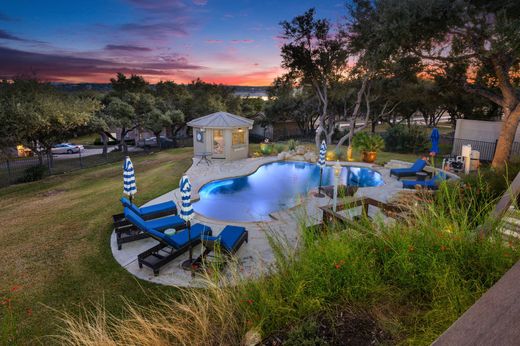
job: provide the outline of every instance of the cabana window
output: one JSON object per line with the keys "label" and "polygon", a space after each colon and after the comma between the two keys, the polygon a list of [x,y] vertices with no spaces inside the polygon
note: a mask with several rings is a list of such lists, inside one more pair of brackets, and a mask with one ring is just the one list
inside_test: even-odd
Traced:
{"label": "cabana window", "polygon": [[245,137],[246,131],[245,131],[242,129],[234,129],[232,133],[232,145],[244,145],[246,141],[245,142]]}

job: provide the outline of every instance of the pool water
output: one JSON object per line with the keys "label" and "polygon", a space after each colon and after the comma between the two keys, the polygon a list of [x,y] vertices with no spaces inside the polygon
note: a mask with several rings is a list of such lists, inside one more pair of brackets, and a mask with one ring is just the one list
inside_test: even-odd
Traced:
{"label": "pool water", "polygon": [[[309,191],[319,186],[320,170],[316,164],[300,162],[274,162],[259,167],[257,171],[250,175],[214,181],[203,186],[199,191],[200,200],[193,204],[194,210],[198,213],[210,218],[227,221],[248,222],[273,220],[268,214],[290,208],[297,205],[302,196],[306,196]],[[384,185],[380,174],[369,168],[353,167],[342,167],[339,183],[344,185],[348,176],[348,186],[370,187]],[[322,186],[332,185],[334,177],[332,167],[328,166],[323,169]]]}

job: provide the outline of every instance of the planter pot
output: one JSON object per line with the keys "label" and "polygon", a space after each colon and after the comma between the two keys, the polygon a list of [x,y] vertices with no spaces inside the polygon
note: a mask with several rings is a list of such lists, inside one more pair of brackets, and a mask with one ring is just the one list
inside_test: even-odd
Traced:
{"label": "planter pot", "polygon": [[363,151],[362,154],[362,161],[368,163],[374,163],[377,158],[377,152],[373,151]]}

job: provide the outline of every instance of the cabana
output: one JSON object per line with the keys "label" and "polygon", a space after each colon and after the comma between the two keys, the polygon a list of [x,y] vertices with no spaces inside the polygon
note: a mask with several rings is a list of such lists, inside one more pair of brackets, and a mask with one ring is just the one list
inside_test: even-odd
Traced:
{"label": "cabana", "polygon": [[240,116],[224,112],[217,112],[200,118],[196,118],[186,124],[193,128],[194,153],[196,157],[231,160],[235,160],[247,158],[249,153],[249,131],[252,127],[254,121]]}

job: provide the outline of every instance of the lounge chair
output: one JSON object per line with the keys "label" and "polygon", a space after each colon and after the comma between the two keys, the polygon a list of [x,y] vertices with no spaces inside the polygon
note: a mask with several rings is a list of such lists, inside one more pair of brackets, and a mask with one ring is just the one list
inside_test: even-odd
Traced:
{"label": "lounge chair", "polygon": [[431,179],[420,181],[404,180],[402,181],[403,187],[403,188],[414,189],[418,186],[428,189],[435,190],[437,190],[440,182],[447,179],[446,175],[442,173],[439,173],[436,175]]}
{"label": "lounge chair", "polygon": [[417,173],[422,171],[426,165],[427,163],[425,160],[421,159],[417,159],[413,165],[411,167],[407,168],[399,168],[391,169],[390,172],[390,176],[394,175],[399,179],[402,177],[413,176]]}
{"label": "lounge chair", "polygon": [[152,269],[155,276],[159,274],[159,269],[163,266],[184,253],[192,246],[199,244],[202,236],[212,236],[212,231],[210,227],[200,224],[195,224],[190,227],[190,239],[188,236],[188,231],[184,229],[172,235],[167,235],[151,227],[149,221],[145,221],[136,214],[129,210],[125,209],[125,214],[130,221],[135,225],[144,233],[158,241],[160,243],[138,255],[138,264],[141,269],[144,265]]}
{"label": "lounge chair", "polygon": [[171,215],[177,214],[177,209],[176,205],[173,201],[169,201],[145,207],[138,207],[125,197],[121,197],[121,202],[123,206],[128,208],[145,220],[150,219]]}
{"label": "lounge chair", "polygon": [[[178,216],[172,215],[156,219],[146,220],[133,211],[133,210],[125,206],[124,211],[121,217],[118,215],[114,215],[114,224],[118,249],[121,250],[123,242],[125,243],[142,239],[147,238],[149,235],[141,230],[132,220],[128,218],[128,214],[132,213],[140,218],[150,228],[160,231],[170,228],[177,229],[181,229],[185,227],[185,221]],[[117,216],[118,220],[115,220]]]}
{"label": "lounge chair", "polygon": [[[203,244],[206,249],[201,258],[197,259],[196,262],[200,263],[209,253],[217,248],[225,255],[228,256],[235,254],[244,242],[248,242],[248,231],[244,227],[234,226],[228,225],[216,236],[203,235],[201,239]],[[218,264],[225,265],[225,260]]]}

